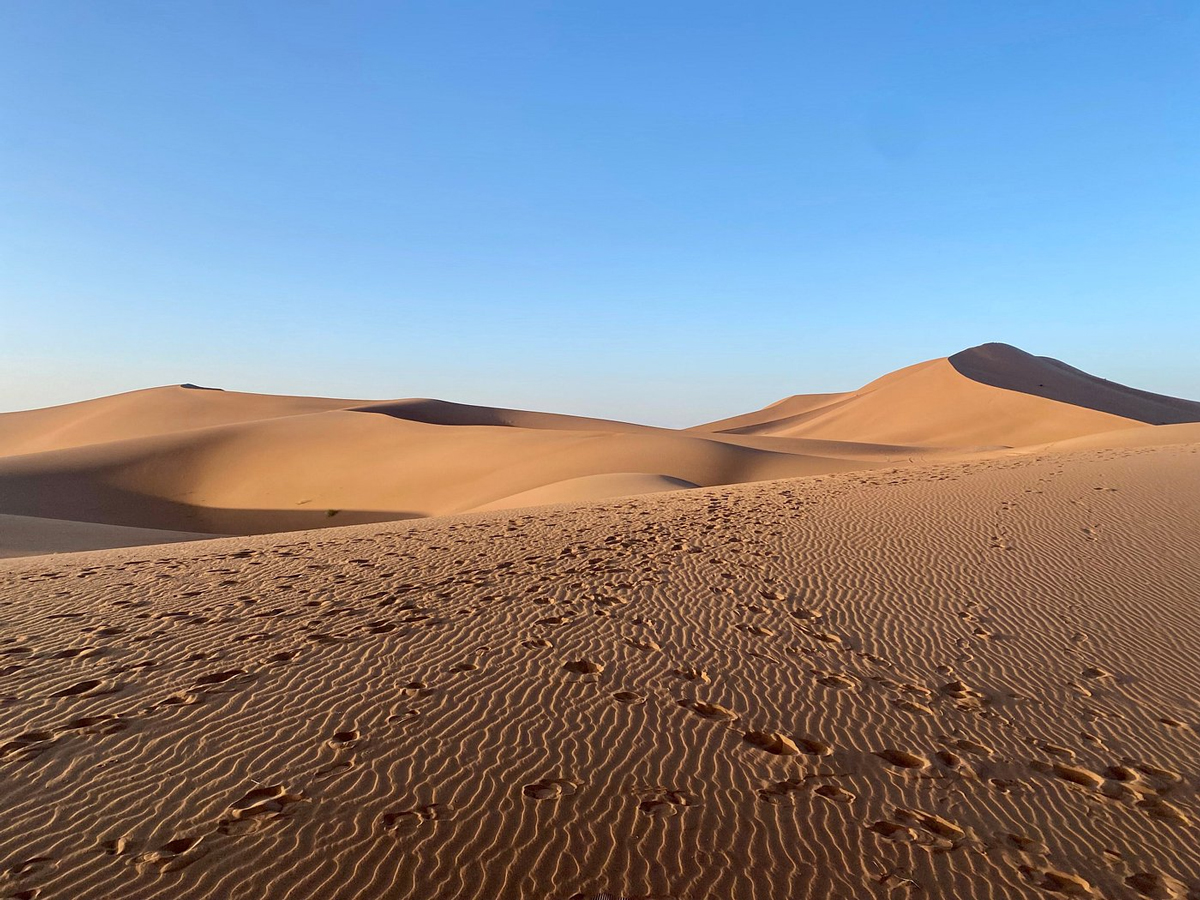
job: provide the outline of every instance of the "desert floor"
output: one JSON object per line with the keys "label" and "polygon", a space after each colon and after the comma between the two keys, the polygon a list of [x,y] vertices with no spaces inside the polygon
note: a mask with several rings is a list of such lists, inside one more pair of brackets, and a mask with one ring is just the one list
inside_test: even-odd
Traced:
{"label": "desert floor", "polygon": [[506,511],[0,561],[0,894],[28,898],[587,898],[1200,897],[1200,514],[1200,443],[1048,450]]}

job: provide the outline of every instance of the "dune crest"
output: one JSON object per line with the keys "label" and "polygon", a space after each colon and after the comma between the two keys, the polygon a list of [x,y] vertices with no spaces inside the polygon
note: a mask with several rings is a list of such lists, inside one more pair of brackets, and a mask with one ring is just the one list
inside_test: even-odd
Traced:
{"label": "dune crest", "polygon": [[918,363],[877,379],[857,391],[841,394],[797,395],[750,413],[696,427],[697,431],[902,444],[951,448],[1008,448],[1046,443],[1146,424],[1172,424],[1200,421],[1200,403],[1157,395],[1099,379],[1055,360],[1033,356],[1009,345],[993,343],[971,348],[947,358]]}
{"label": "dune crest", "polygon": [[1200,403],[1151,393],[1096,377],[1052,358],[1034,356],[1004,343],[989,343],[963,351],[948,358],[951,365],[961,374],[977,382],[1006,390],[1028,394],[1153,425],[1170,425],[1200,421]]}

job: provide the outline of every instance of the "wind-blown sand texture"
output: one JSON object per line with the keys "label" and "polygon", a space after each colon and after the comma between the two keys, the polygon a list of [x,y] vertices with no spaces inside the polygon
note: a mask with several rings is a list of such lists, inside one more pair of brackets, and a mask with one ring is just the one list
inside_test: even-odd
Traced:
{"label": "wind-blown sand texture", "polygon": [[[179,388],[145,392],[154,403],[127,441],[114,430],[146,397],[105,398],[86,415],[57,409],[0,417],[0,527],[53,508],[60,520],[24,523],[80,541],[186,540],[190,533],[131,535],[134,527],[315,522],[280,504],[301,484],[320,502],[360,496],[355,511],[396,516],[403,495],[411,515],[462,507],[440,517],[0,560],[0,896],[27,898],[639,898],[1200,898],[1200,431],[1190,404],[1117,386],[993,345],[905,370],[837,400],[808,397],[689,432],[411,400],[363,415],[357,402],[267,398]],[[401,465],[313,481],[313,471],[400,452]],[[895,405],[932,379],[931,395],[905,419]],[[200,427],[180,429],[179,405],[203,405]],[[286,449],[276,482],[265,461]],[[371,476],[385,499],[369,506]]]}
{"label": "wind-blown sand texture", "polygon": [[1200,444],[1057,453],[763,483],[519,511],[1,563],[5,723],[1,744],[3,887],[14,896],[179,898],[324,897],[1200,897],[1200,670],[1200,554]]}

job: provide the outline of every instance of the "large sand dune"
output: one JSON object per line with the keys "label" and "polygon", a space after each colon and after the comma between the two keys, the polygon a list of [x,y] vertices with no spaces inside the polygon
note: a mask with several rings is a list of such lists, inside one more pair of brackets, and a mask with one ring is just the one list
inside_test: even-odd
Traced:
{"label": "large sand dune", "polygon": [[986,344],[945,358],[919,363],[876,380],[857,391],[845,394],[797,395],[757,411],[699,427],[704,431],[949,447],[1012,447],[1036,444],[1144,425],[1200,421],[1200,403],[1157,395],[1099,379],[1052,359],[1034,356],[1004,344]]}
{"label": "large sand dune", "polygon": [[793,397],[755,413],[692,429],[674,430],[598,419],[425,400],[368,401],[258,395],[182,386],[151,389],[47,409],[0,415],[0,515],[24,517],[32,530],[13,542],[14,525],[0,531],[0,553],[76,550],[93,533],[97,547],[110,545],[102,530],[31,528],[36,519],[202,534],[263,533],[591,499],[662,489],[729,484],[955,459],[1101,434],[1200,420],[1200,405],[1114,385],[1058,363],[994,343],[903,369],[851,393]]}
{"label": "large sand dune", "polygon": [[[1002,457],[661,493],[634,498],[0,563],[0,693],[6,708],[0,735],[0,886],[8,896],[51,898],[618,898],[891,898],[1200,898],[1200,624],[1200,443],[1194,426],[1172,425],[1161,446],[1025,450]],[[237,454],[223,441],[277,440],[275,432],[227,438],[215,428],[222,466]]]}

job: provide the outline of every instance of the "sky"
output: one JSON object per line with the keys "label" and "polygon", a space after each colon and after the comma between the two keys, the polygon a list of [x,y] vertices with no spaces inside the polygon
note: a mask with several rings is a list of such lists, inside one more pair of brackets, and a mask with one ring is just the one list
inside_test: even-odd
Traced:
{"label": "sky", "polygon": [[192,382],[235,390],[364,398],[421,396],[683,426],[739,413],[795,393],[851,389],[899,367],[995,339],[1149,390],[1200,399],[1200,6],[1192,2],[673,2],[469,2],[0,0],[0,410],[36,407],[162,384]]}

